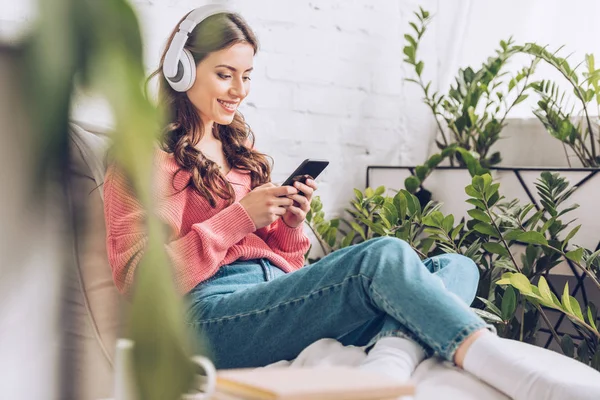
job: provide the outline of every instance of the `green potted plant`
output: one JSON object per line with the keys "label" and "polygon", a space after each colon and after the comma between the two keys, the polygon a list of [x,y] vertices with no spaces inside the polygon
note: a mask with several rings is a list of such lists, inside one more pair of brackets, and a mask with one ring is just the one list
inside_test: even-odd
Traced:
{"label": "green potted plant", "polygon": [[[585,61],[586,71],[579,73],[564,59],[536,44],[516,45],[510,40],[502,42],[496,57],[492,57],[477,71],[467,68],[459,70],[455,83],[446,94],[431,91],[432,83],[423,79],[424,63],[418,56],[421,40],[432,17],[427,11],[422,9],[415,13],[416,20],[410,23],[411,32],[406,35],[405,61],[414,68],[414,78],[407,79],[420,86],[424,94],[423,101],[432,112],[438,127],[437,151],[421,166],[368,166],[366,186],[384,186],[394,189],[404,187],[419,198],[424,206],[431,198],[444,204],[440,210],[460,218],[468,217],[466,204],[467,196],[460,188],[465,187],[473,176],[489,172],[496,182],[501,183],[507,198],[516,198],[523,202],[530,202],[540,208],[543,200],[535,191],[535,181],[542,171],[558,172],[569,179],[576,188],[572,198],[581,206],[572,213],[574,217],[587,220],[577,236],[575,244],[594,250],[600,243],[597,233],[600,229],[600,218],[588,218],[595,213],[593,199],[599,195],[596,183],[600,177],[597,169],[599,142],[598,121],[591,116],[592,107],[598,108],[600,71],[595,68],[593,55],[587,55]],[[540,97],[533,113],[552,136],[560,140],[580,161],[580,166],[571,165],[567,168],[558,168],[541,165],[530,167],[500,165],[502,158],[493,148],[507,123],[506,116],[511,109],[532,94]],[[561,73],[581,112],[575,114],[573,103],[555,81],[535,80],[535,71],[540,62],[547,63]],[[530,62],[510,78],[502,68],[515,53],[532,55]],[[575,264],[565,261],[553,271],[564,276],[579,276]],[[543,142],[531,149],[544,148]]]}

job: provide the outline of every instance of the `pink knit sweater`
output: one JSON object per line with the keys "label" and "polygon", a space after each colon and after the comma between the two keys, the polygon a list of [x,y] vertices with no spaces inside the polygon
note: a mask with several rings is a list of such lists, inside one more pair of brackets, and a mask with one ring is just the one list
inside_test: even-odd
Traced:
{"label": "pink knit sweater", "polygon": [[[225,202],[217,197],[217,208],[213,207],[191,187],[177,193],[188,181],[191,174],[182,171],[177,174],[173,186],[173,177],[178,167],[173,155],[157,149],[155,157],[155,170],[153,186],[154,201],[158,218],[168,225],[170,233],[166,250],[172,262],[176,284],[181,293],[187,293],[199,283],[214,275],[221,266],[240,260],[266,258],[285,272],[295,271],[304,265],[304,255],[311,244],[301,227],[290,229],[280,218],[269,226],[257,230],[246,210],[239,202],[251,189],[251,180],[248,172],[233,168],[225,177],[235,190],[235,203],[225,207]],[[145,213],[134,196],[122,173],[111,165],[105,177],[104,190],[104,205],[107,234],[108,259],[112,268],[114,282],[121,293],[128,293],[133,283],[135,270],[147,243],[147,235],[144,228]]]}

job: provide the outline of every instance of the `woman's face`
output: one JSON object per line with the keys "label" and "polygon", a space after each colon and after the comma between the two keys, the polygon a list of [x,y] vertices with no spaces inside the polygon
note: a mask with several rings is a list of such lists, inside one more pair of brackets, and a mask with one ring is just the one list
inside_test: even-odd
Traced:
{"label": "woman's face", "polygon": [[202,120],[206,125],[212,121],[222,125],[229,125],[233,120],[235,112],[250,90],[250,73],[253,68],[254,48],[248,43],[237,43],[228,48],[211,53],[197,65],[195,82],[187,92],[188,98],[199,111]]}

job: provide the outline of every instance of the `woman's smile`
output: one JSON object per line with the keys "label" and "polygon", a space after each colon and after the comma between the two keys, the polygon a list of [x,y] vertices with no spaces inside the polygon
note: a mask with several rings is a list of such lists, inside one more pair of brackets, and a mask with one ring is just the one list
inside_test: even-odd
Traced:
{"label": "woman's smile", "polygon": [[229,113],[233,113],[236,111],[237,107],[239,104],[239,102],[233,102],[217,99],[217,100],[224,110]]}

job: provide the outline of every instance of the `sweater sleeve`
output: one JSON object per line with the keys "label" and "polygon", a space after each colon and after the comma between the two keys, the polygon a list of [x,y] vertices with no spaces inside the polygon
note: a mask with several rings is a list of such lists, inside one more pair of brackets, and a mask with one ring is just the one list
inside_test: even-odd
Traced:
{"label": "sweater sleeve", "polygon": [[269,226],[255,232],[271,248],[273,252],[281,256],[295,269],[299,269],[303,266],[305,261],[304,256],[309,249],[310,245],[310,240],[304,232],[303,228],[303,224],[295,228],[291,228],[285,224],[283,220],[279,218]]}
{"label": "sweater sleeve", "polygon": [[[166,244],[166,250],[173,265],[175,283],[182,293],[186,293],[203,280],[213,275],[224,258],[229,248],[241,240],[248,234],[255,231],[255,225],[241,204],[234,203],[208,219],[199,223],[194,224],[188,233]],[[141,205],[134,196],[124,176],[113,168],[109,168],[104,184],[105,216],[107,232],[107,246],[109,262],[113,271],[113,279],[119,291],[123,293],[130,292],[134,279],[135,270],[143,254],[148,241],[145,225],[146,213]],[[173,206],[177,207],[176,201]]]}

